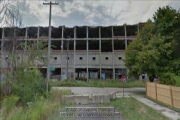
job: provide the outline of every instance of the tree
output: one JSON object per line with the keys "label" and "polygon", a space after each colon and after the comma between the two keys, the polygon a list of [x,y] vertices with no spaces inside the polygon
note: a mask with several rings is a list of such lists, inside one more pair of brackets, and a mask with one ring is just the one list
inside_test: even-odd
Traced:
{"label": "tree", "polygon": [[177,25],[180,25],[180,13],[177,11],[168,6],[167,7],[159,8],[155,14],[154,15],[154,22],[151,22],[149,19],[146,24],[137,36],[137,39],[132,42],[128,47],[126,51],[126,58],[125,62],[126,66],[131,69],[130,70],[129,75],[134,76],[138,76],[145,72],[153,79],[153,76],[158,75],[160,78],[160,82],[168,84],[172,84],[176,83],[172,76],[174,71],[173,72],[174,66],[174,59],[178,57],[173,53],[177,52],[175,48],[179,48],[178,42],[179,40],[178,36],[180,35],[179,28],[177,28]]}

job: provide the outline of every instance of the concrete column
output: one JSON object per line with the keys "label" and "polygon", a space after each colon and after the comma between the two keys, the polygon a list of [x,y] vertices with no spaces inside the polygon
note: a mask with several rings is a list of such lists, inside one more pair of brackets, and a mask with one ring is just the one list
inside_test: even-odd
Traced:
{"label": "concrete column", "polygon": [[76,78],[76,63],[75,65],[76,61],[75,63],[76,57],[76,25],[74,28],[74,81]]}
{"label": "concrete column", "polygon": [[138,35],[140,31],[139,28],[139,23],[138,22],[137,27]]}
{"label": "concrete column", "polygon": [[114,53],[114,38],[113,25],[111,31],[112,29],[112,55],[113,69],[113,80],[115,80],[115,66]]}
{"label": "concrete column", "polygon": [[89,81],[89,69],[88,56],[88,52],[89,48],[88,45],[89,47],[88,36],[89,38],[88,29],[88,25],[86,28],[86,45],[87,53],[86,51],[87,61],[87,81]]}
{"label": "concrete column", "polygon": [[39,49],[38,45],[39,47],[39,41],[40,31],[40,27],[38,26],[37,39],[37,49]]}
{"label": "concrete column", "polygon": [[61,81],[62,79],[62,74],[63,64],[62,59],[63,61],[63,46],[64,32],[64,26],[62,26],[62,33],[61,46],[61,53],[60,57],[61,71]]}
{"label": "concrete column", "polygon": [[[2,33],[1,46],[1,60],[5,59],[4,58],[3,54],[4,46],[4,28],[2,28]],[[3,62],[2,60],[1,62]]]}
{"label": "concrete column", "polygon": [[102,77],[102,70],[101,57],[101,27],[99,25],[99,63],[100,67],[99,65],[100,71],[100,81]]}
{"label": "concrete column", "polygon": [[127,49],[127,35],[126,24],[124,24],[125,37],[125,49]]}

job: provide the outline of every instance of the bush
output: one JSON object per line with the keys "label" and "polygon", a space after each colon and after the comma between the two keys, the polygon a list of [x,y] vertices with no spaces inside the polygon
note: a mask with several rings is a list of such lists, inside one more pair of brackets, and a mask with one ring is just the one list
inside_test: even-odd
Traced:
{"label": "bush", "polygon": [[[46,84],[45,80],[46,81],[43,77],[40,72],[37,68],[33,68],[31,69],[19,69],[16,76],[17,76],[17,80],[12,84],[12,93],[16,95],[20,96],[20,99],[23,104],[26,104],[28,102],[33,102],[33,101],[38,99],[40,96],[45,95],[46,91]],[[49,88],[50,90],[50,87]]]}

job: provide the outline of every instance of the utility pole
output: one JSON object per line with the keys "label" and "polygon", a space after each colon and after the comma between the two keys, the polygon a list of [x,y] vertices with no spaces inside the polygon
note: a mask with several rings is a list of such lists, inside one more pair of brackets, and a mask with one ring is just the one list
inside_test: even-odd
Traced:
{"label": "utility pole", "polygon": [[49,5],[50,6],[49,13],[49,29],[48,42],[48,59],[47,63],[48,61],[47,66],[47,75],[46,86],[46,90],[48,94],[48,82],[50,79],[50,56],[51,42],[51,11],[52,5],[59,5],[59,3],[54,2],[56,3],[52,3],[51,1],[48,3],[43,3],[43,5]]}

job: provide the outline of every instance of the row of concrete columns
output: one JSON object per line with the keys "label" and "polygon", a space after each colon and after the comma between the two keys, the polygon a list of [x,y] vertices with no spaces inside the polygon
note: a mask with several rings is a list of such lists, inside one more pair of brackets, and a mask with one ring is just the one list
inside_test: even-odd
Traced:
{"label": "row of concrete columns", "polygon": [[[88,25],[86,28],[86,55],[87,59],[86,63],[87,79],[88,81],[89,77],[89,66],[88,59],[89,51],[89,47],[88,49],[89,45],[88,38],[89,38]],[[100,78],[101,80],[102,72],[101,57],[101,27],[99,27],[99,56],[100,60],[99,58],[100,64],[99,66],[100,70]],[[115,68],[114,53],[114,37],[113,26],[111,27],[112,31],[112,36],[111,41],[112,39],[112,45],[113,63],[112,67],[113,65],[113,79],[115,79]],[[74,27],[74,37],[75,38],[71,38],[71,40],[73,39],[74,41],[74,58],[76,57],[76,27]],[[63,50],[64,38],[64,26],[62,26],[62,30],[61,51],[61,55],[63,54]],[[1,58],[3,53],[4,37],[4,28],[2,31],[1,49]],[[124,27],[125,35],[124,33],[125,39],[125,50],[127,47],[127,34],[126,25],[124,25]],[[38,47],[39,36],[40,32],[39,27],[38,26],[37,37],[37,49]],[[25,39],[26,44],[27,44],[28,30],[28,28],[26,28]],[[75,73],[76,66],[76,63],[75,58],[74,61],[74,80],[75,78],[76,71]],[[139,33],[139,27],[137,24],[137,29]],[[60,55],[60,58],[62,62],[62,58]],[[61,67],[62,65],[63,67],[62,63],[61,61]],[[67,67],[66,69],[68,69]],[[62,70],[62,67],[61,68]]]}

